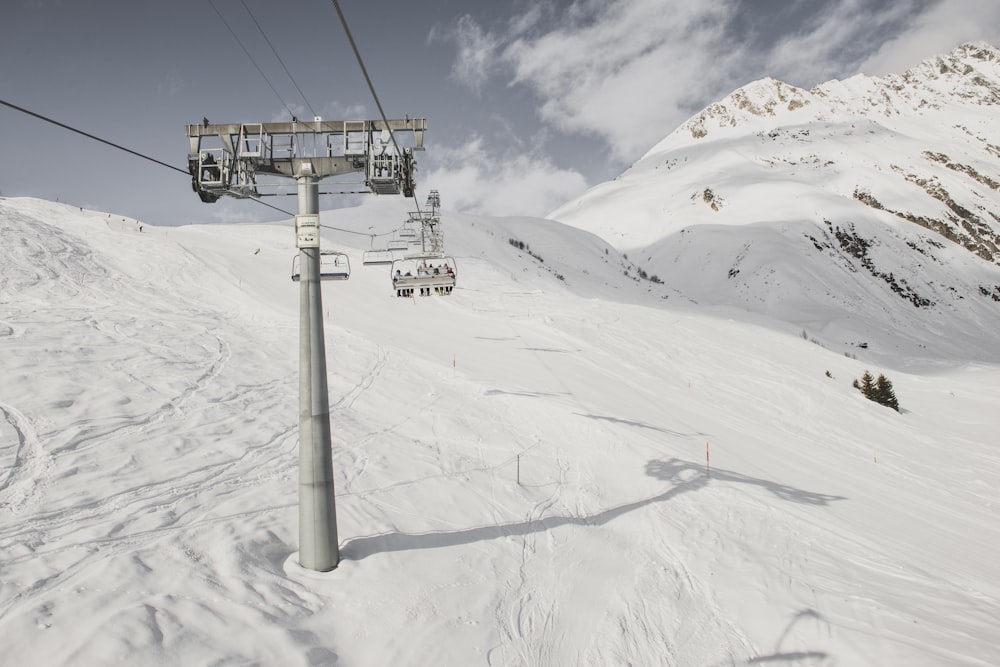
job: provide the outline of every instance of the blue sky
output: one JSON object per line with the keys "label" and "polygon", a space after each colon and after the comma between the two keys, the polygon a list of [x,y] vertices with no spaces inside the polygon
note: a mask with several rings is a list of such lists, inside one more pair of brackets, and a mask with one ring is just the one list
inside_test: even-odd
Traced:
{"label": "blue sky", "polygon": [[[428,119],[427,151],[419,155],[418,196],[438,188],[445,209],[497,215],[543,215],[593,185],[614,177],[691,115],[741,85],[768,75],[804,87],[862,72],[874,76],[900,71],[972,39],[1000,45],[1000,3],[995,0],[644,0],[414,1],[340,0],[388,116],[422,116]],[[225,23],[207,0],[175,0],[155,3],[130,0],[6,0],[0,27],[0,98],[184,169],[188,147],[183,127],[207,117],[213,122],[259,122],[320,115],[328,119],[375,118],[378,113],[329,0],[213,0]],[[0,105],[3,145],[0,163],[0,195],[35,196],[115,212],[161,225],[275,219],[283,215],[260,205],[228,198],[211,205],[201,203],[184,176]],[[295,198],[268,198],[269,202],[294,212]],[[357,201],[344,198],[324,198],[324,209]],[[256,25],[260,24],[282,61],[277,59]],[[252,63],[229,28],[251,52]]]}

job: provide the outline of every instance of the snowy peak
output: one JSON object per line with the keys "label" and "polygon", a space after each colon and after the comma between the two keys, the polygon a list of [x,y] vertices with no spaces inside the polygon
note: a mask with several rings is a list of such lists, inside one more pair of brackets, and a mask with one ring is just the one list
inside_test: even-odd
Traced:
{"label": "snowy peak", "polygon": [[[676,134],[687,134],[694,139],[702,139],[708,137],[713,130],[738,127],[757,120],[771,118],[779,114],[794,112],[805,107],[813,102],[809,92],[772,78],[766,78],[751,83],[735,91],[720,101],[712,104],[686,122]],[[646,155],[657,152],[657,146]]]}
{"label": "snowy peak", "polygon": [[1000,158],[1000,128],[996,121],[1000,97],[1000,52],[986,44],[967,44],[946,55],[933,57],[905,73],[883,77],[856,76],[804,90],[770,78],[748,84],[696,114],[613,181],[598,185],[548,216],[596,234],[633,259],[641,256],[644,269],[697,303],[733,306],[796,325],[824,327],[832,344],[880,331],[886,344],[900,331],[935,330],[934,337],[914,337],[912,351],[943,350],[945,340],[990,340],[984,347],[1000,351]]}
{"label": "snowy peak", "polygon": [[811,92],[817,97],[827,101],[833,111],[861,116],[885,116],[920,114],[927,110],[940,110],[952,104],[994,106],[1000,104],[1000,53],[992,46],[985,44],[964,44],[947,55],[934,56],[902,74],[891,74],[883,78],[858,75],[844,81],[831,81],[816,87]]}
{"label": "snowy peak", "polygon": [[926,60],[916,67],[899,76],[891,75],[885,79],[887,84],[897,88],[910,87],[927,93],[959,98],[987,105],[1000,105],[1000,50],[986,43],[969,43],[956,48],[951,54],[937,56]]}
{"label": "snowy peak", "polygon": [[892,74],[885,77],[871,77],[860,74],[845,80],[829,81],[808,91],[769,77],[749,83],[709,106],[684,123],[678,130],[648,152],[647,156],[675,146],[680,142],[719,138],[734,128],[738,130],[778,120],[784,124],[827,121],[833,115],[853,117],[887,117],[920,113],[929,109],[940,110],[946,105],[960,100],[963,104],[1000,105],[1000,51],[985,43],[968,43],[957,48],[949,54],[932,57],[902,74]]}

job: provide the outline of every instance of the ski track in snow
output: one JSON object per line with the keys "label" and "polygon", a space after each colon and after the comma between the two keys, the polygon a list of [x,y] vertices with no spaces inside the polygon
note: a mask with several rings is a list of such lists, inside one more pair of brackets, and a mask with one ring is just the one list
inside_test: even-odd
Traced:
{"label": "ski track in snow", "polygon": [[[578,664],[611,664],[640,658],[639,652],[626,646],[616,646],[609,652],[604,633],[591,634],[581,629],[567,634],[565,618],[575,616],[578,609],[601,609],[601,602],[617,592],[625,601],[643,597],[628,576],[614,576],[617,563],[630,561],[634,554],[627,552],[610,552],[589,534],[566,535],[566,531],[554,530],[528,531],[524,536],[516,581],[508,583],[497,613],[504,641],[490,656],[490,664],[551,664],[568,655]],[[512,340],[529,352],[553,381],[562,396],[583,414],[591,414],[592,406],[585,405],[545,359],[552,353],[561,353],[564,349],[547,347],[548,342],[536,342],[527,337],[516,324],[518,317],[512,311],[526,312],[522,307],[510,308],[511,294],[500,292]],[[560,473],[551,495],[537,503],[525,518],[525,523],[543,526],[545,517],[564,513],[586,525],[594,526],[587,518],[587,510],[578,497],[571,507],[559,498],[567,487],[589,487],[595,483],[592,479],[567,480],[569,466],[557,456],[556,463]],[[627,604],[616,620],[622,639],[644,645],[663,643],[663,629],[646,624],[652,620],[647,613],[636,614]],[[679,578],[677,595],[704,608],[711,601],[703,586],[696,586],[685,570]],[[557,569],[550,566],[560,552],[573,553],[575,558]],[[676,562],[668,548],[652,559]],[[720,617],[713,615],[704,619],[707,625],[719,624]],[[594,644],[594,636],[602,637],[601,644]],[[600,619],[597,624],[610,623],[610,619]],[[580,341],[566,341],[575,347]]]}
{"label": "ski track in snow", "polygon": [[4,445],[2,449],[6,475],[0,482],[0,508],[16,514],[33,500],[48,479],[52,468],[52,458],[43,448],[33,426],[26,417],[11,405],[0,403],[0,412],[12,433],[13,445]]}
{"label": "ski track in snow", "polygon": [[[263,252],[215,249],[209,231],[148,228],[141,238],[81,215],[91,240],[0,204],[2,227],[25,237],[2,276],[4,295],[15,284],[19,297],[0,325],[10,364],[0,398],[0,553],[0,625],[18,664],[99,664],[126,659],[142,663],[603,665],[906,664],[990,664],[1000,594],[984,575],[987,555],[950,552],[922,530],[980,530],[985,544],[997,544],[991,485],[1000,464],[980,440],[987,385],[969,373],[901,377],[912,413],[887,415],[843,387],[864,363],[733,320],[574,296],[523,257],[496,265],[470,257],[461,261],[460,287],[448,298],[394,299],[380,271],[359,268],[346,286],[324,287],[327,345],[341,563],[331,574],[307,574],[294,566],[297,459],[297,330],[293,313],[265,300],[268,289],[294,302],[296,291],[287,282],[286,236],[248,227]],[[950,436],[924,417],[947,393],[940,381],[958,390]],[[487,247],[487,237],[455,232],[460,247]],[[954,461],[933,440],[944,438],[972,458]],[[889,500],[897,497],[924,515],[919,522]],[[957,545],[971,545],[967,534],[953,532]],[[712,466],[705,467],[706,441],[712,442]],[[43,277],[36,263],[60,266]]]}

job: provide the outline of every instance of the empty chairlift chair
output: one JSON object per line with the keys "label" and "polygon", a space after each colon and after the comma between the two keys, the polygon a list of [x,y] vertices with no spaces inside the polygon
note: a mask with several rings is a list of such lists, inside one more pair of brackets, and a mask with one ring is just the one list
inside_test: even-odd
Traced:
{"label": "empty chairlift chair", "polygon": [[362,260],[364,265],[382,265],[391,264],[394,259],[393,253],[388,248],[375,248],[374,246],[376,235],[372,233],[371,238],[371,248],[363,252]]}
{"label": "empty chairlift chair", "polygon": [[393,255],[391,251],[387,249],[371,249],[363,252],[363,265],[385,265],[393,263]]}
{"label": "empty chairlift chair", "polygon": [[[320,281],[333,280],[345,280],[349,279],[350,273],[350,264],[348,256],[344,253],[333,251],[321,251],[320,256]],[[296,282],[300,281],[300,255],[296,254],[293,258],[291,279]]]}
{"label": "empty chairlift chair", "polygon": [[409,243],[406,239],[397,238],[389,241],[387,247],[389,251],[405,251],[409,249]]}

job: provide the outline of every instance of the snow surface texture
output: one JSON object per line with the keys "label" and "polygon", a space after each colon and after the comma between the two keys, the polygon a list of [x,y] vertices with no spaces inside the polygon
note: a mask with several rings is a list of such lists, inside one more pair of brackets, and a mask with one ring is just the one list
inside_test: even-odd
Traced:
{"label": "snow surface texture", "polygon": [[626,254],[644,270],[700,304],[730,305],[797,325],[831,349],[846,351],[854,344],[868,343],[884,364],[895,358],[967,358],[1000,362],[1000,50],[984,44],[968,44],[901,75],[831,81],[808,92],[769,78],[754,82],[694,116],[614,181],[602,183],[548,217],[595,233]]}
{"label": "snow surface texture", "polygon": [[[397,299],[386,268],[361,265],[368,238],[324,230],[324,247],[347,251],[354,269],[348,282],[323,284],[342,563],[323,575],[297,567],[297,285],[289,280],[295,238],[291,225],[144,227],[116,216],[30,199],[0,200],[0,623],[5,665],[873,665],[1000,665],[1000,454],[997,449],[1000,366],[967,362],[981,354],[970,337],[934,353],[935,370],[906,370],[908,358],[883,351],[893,370],[805,340],[798,330],[741,311],[694,305],[670,287],[626,277],[629,262],[594,235],[547,220],[444,216],[446,242],[459,266],[459,285],[450,297]],[[380,199],[366,207],[323,214],[324,224],[350,229],[406,219],[408,201]],[[865,399],[850,384],[867,369],[888,372],[902,407],[901,414]],[[903,301],[887,301],[893,312],[913,308]]]}

